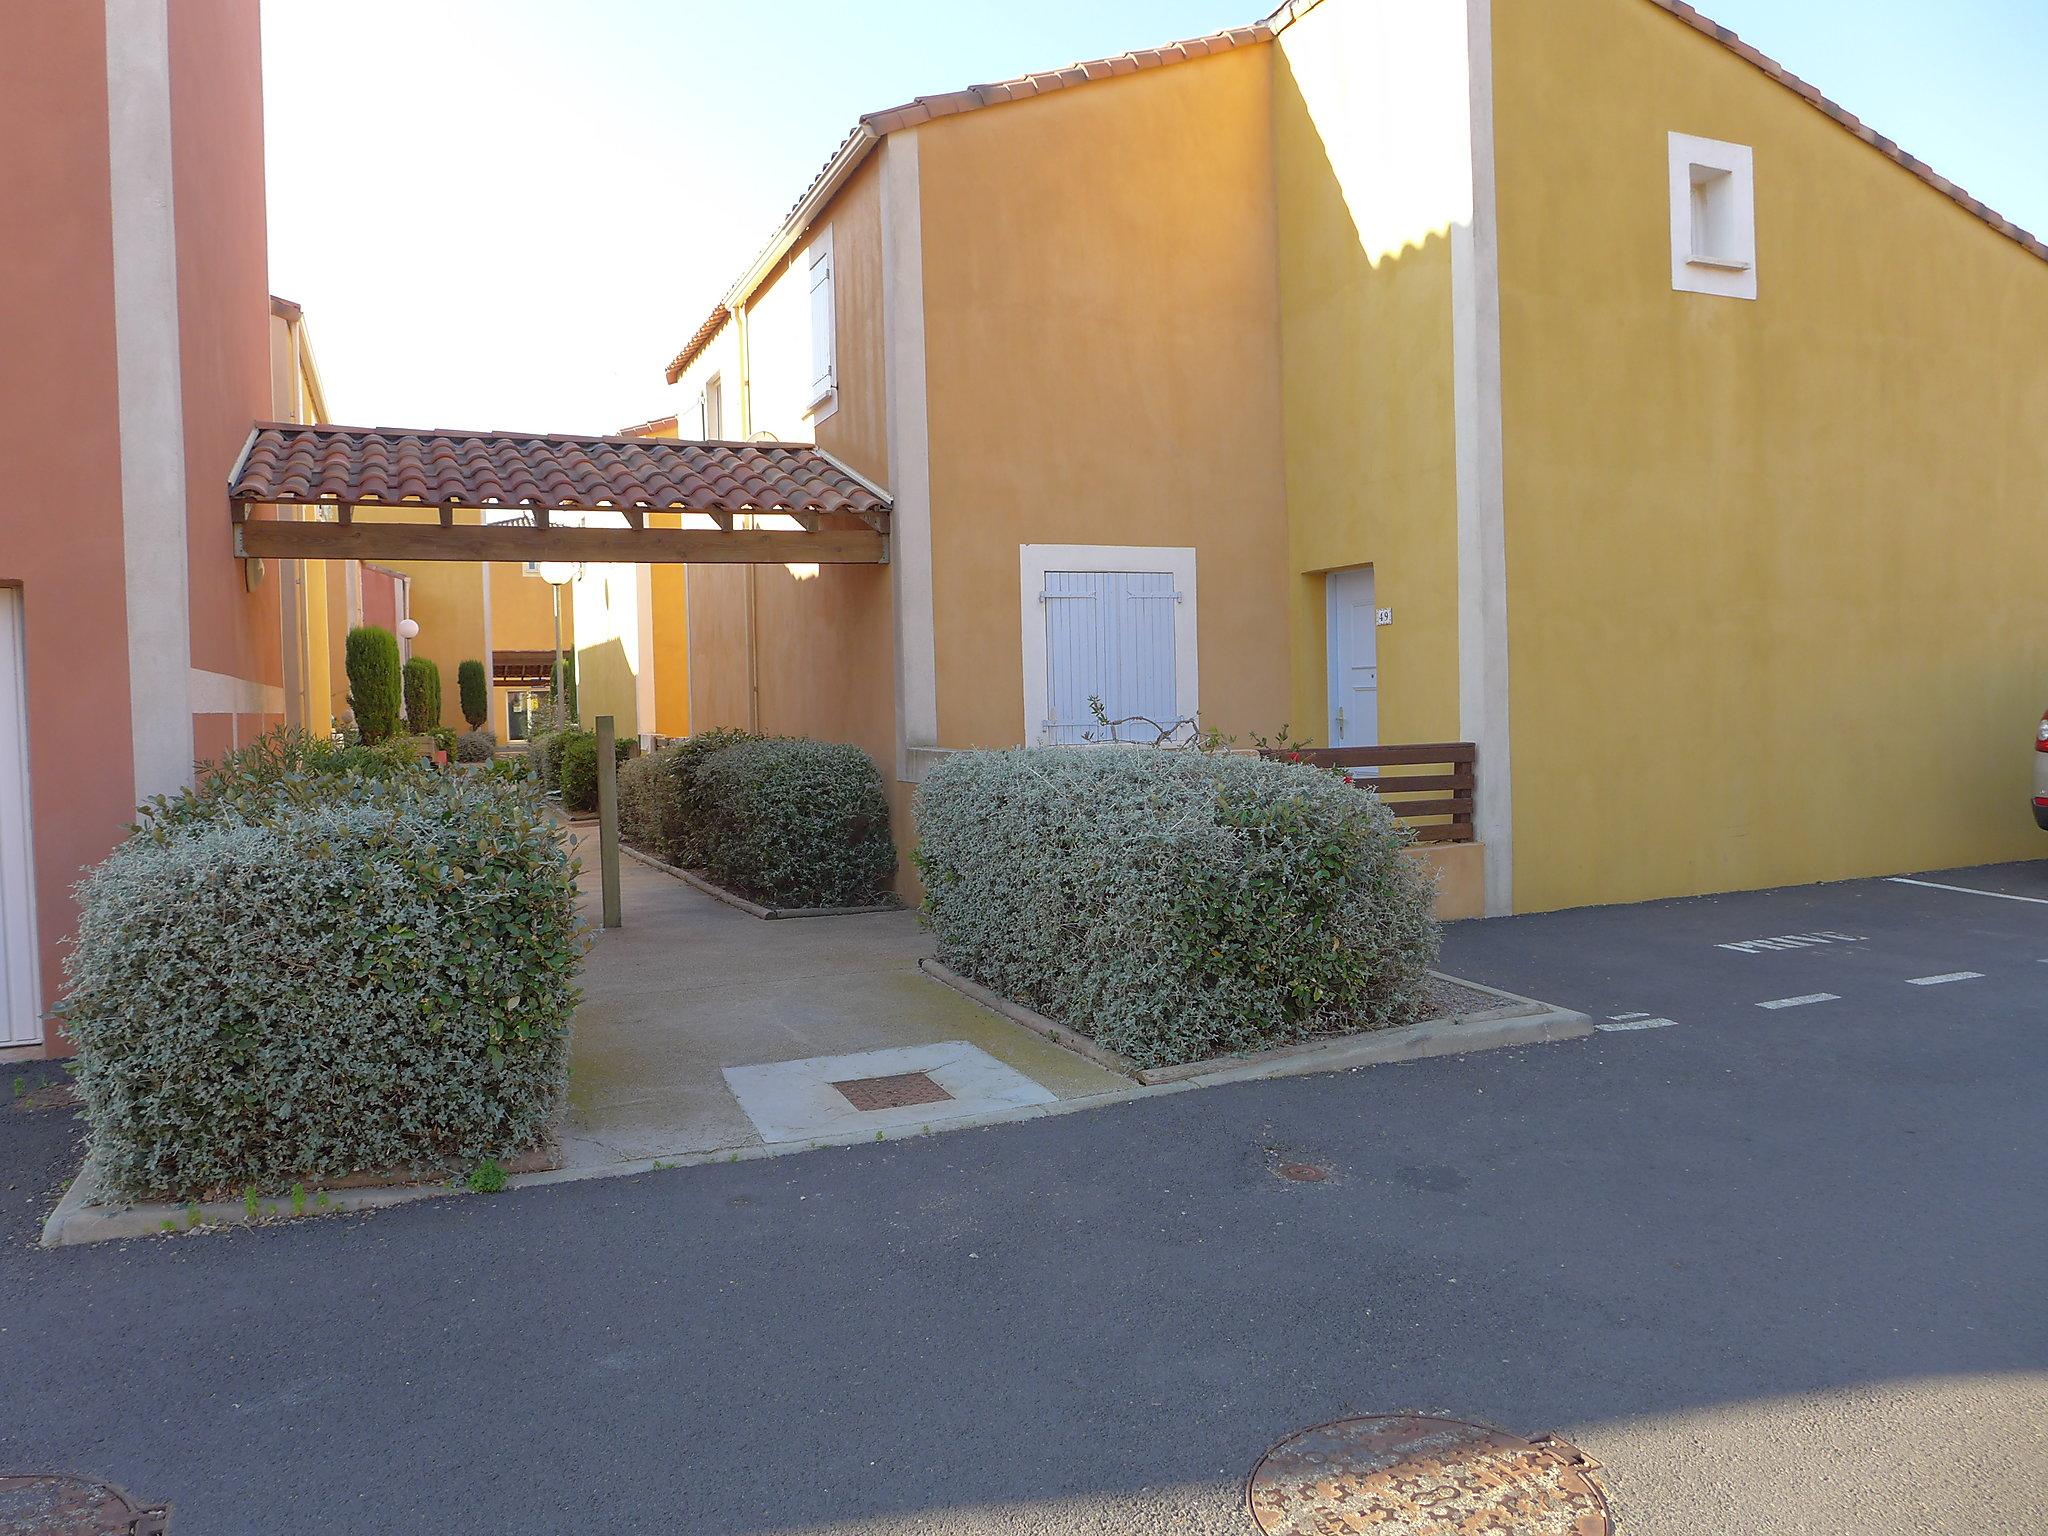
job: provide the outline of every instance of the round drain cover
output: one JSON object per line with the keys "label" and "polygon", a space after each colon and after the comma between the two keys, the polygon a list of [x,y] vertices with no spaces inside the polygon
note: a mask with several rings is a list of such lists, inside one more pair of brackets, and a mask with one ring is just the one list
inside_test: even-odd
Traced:
{"label": "round drain cover", "polygon": [[1383,1531],[1391,1536],[1611,1536],[1612,1526],[1604,1496],[1587,1473],[1595,1464],[1573,1447],[1547,1437],[1527,1440],[1490,1426],[1426,1415],[1386,1415],[1344,1419],[1291,1436],[1269,1451],[1252,1473],[1248,1488],[1249,1513],[1266,1536],[1334,1536],[1338,1533]]}
{"label": "round drain cover", "polygon": [[0,1536],[131,1536],[159,1536],[167,1530],[167,1508],[139,1508],[119,1488],[78,1477],[47,1475],[0,1475]]}

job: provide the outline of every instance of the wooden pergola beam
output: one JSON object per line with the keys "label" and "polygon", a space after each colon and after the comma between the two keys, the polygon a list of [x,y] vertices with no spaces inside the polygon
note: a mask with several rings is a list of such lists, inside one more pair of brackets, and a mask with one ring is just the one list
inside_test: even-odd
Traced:
{"label": "wooden pergola beam", "polygon": [[638,564],[879,564],[887,562],[887,536],[871,529],[809,531],[598,528],[493,524],[446,526],[436,523],[367,522],[329,523],[250,519],[236,523],[237,554],[249,558],[292,559],[347,558],[408,561],[545,561]]}

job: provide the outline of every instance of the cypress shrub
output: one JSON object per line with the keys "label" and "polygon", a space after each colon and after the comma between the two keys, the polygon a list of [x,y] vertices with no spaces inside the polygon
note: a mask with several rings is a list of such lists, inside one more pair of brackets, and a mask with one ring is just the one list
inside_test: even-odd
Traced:
{"label": "cypress shrub", "polygon": [[438,666],[429,658],[416,656],[405,662],[403,669],[403,692],[407,728],[413,735],[432,735],[440,725],[441,684]]}
{"label": "cypress shrub", "polygon": [[459,703],[462,717],[472,732],[481,731],[488,721],[490,712],[490,684],[484,665],[479,659],[465,659],[458,664],[458,683]]}
{"label": "cypress shrub", "polygon": [[947,966],[1150,1067],[1408,1022],[1418,1016],[1426,974],[1441,944],[1429,878],[1403,851],[1412,840],[1373,793],[1309,766],[1188,750],[1109,747],[956,752],[922,782],[914,800],[926,918]]}
{"label": "cypress shrub", "polygon": [[397,730],[401,699],[401,669],[399,647],[395,635],[379,626],[365,625],[350,629],[345,642],[345,663],[349,684],[349,702],[364,744],[373,745],[391,737]]}

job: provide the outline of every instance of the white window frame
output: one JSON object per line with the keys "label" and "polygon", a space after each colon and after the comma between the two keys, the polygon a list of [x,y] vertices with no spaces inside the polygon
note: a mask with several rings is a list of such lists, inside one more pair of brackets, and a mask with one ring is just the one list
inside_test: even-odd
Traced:
{"label": "white window frame", "polygon": [[700,440],[723,440],[723,417],[722,376],[716,372],[706,378],[700,390],[697,402],[699,433]]}
{"label": "white window frame", "polygon": [[1171,574],[1182,600],[1174,605],[1175,713],[1178,720],[1193,721],[1199,713],[1197,555],[1194,547],[1020,544],[1021,647],[1023,686],[1023,741],[1028,746],[1039,746],[1048,698],[1047,625],[1042,597],[1048,572],[1138,572]]}
{"label": "white window frame", "polygon": [[[1673,290],[1752,300],[1757,298],[1756,243],[1753,150],[1747,146],[1673,132],[1667,136]],[[1710,241],[1702,239],[1702,206],[1709,189],[1723,224]],[[1711,242],[1715,249],[1700,248]]]}
{"label": "white window frame", "polygon": [[7,755],[0,768],[0,898],[0,946],[4,946],[6,993],[0,996],[0,1049],[42,1044],[40,955],[38,946],[26,687],[26,644],[22,594],[19,588],[0,588],[0,752]]}
{"label": "white window frame", "polygon": [[[837,276],[832,227],[828,225],[815,236],[806,249],[806,278],[805,311],[811,339],[811,399],[804,414],[814,426],[836,412],[839,394],[837,366]],[[818,269],[823,266],[828,318],[824,336],[826,366],[822,386],[816,366],[819,342],[812,297],[819,281]]]}

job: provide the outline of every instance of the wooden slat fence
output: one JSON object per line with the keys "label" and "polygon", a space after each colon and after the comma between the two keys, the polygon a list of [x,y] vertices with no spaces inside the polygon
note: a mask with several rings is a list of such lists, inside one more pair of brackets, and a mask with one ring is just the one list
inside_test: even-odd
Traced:
{"label": "wooden slat fence", "polygon": [[[1465,742],[1337,748],[1307,748],[1263,752],[1266,758],[1297,761],[1344,771],[1361,787],[1376,791],[1398,818],[1409,823],[1419,843],[1468,843],[1474,841],[1473,815],[1476,786],[1476,744]],[[1426,769],[1435,771],[1388,773],[1388,769]]]}

